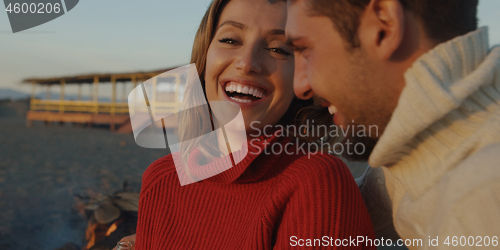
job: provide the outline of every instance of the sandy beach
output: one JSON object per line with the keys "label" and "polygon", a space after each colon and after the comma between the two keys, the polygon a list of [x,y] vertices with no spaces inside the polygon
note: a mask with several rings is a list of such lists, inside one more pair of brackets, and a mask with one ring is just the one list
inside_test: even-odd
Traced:
{"label": "sandy beach", "polygon": [[[81,194],[89,189],[109,194],[121,188],[124,181],[128,181],[130,187],[137,191],[140,190],[142,174],[149,164],[166,154],[166,150],[142,148],[136,145],[132,134],[115,134],[103,127],[75,127],[70,124],[46,126],[42,123],[34,123],[31,128],[26,127],[25,113],[28,108],[28,102],[1,102],[0,108],[0,250],[24,250],[39,249],[54,250],[70,242],[82,247],[85,243],[84,233],[87,223],[86,219],[74,209],[74,194]],[[354,175],[358,176],[362,173],[364,164],[349,164]]]}
{"label": "sandy beach", "polygon": [[82,247],[85,242],[84,234],[87,220],[73,209],[74,201],[74,194],[81,194],[88,189],[110,194],[121,188],[124,181],[128,181],[130,187],[139,192],[142,174],[148,165],[165,154],[166,150],[147,149],[137,146],[132,135],[111,133],[107,128],[92,128],[74,127],[69,124],[45,126],[41,123],[34,123],[32,128],[26,128],[26,121],[23,115],[27,108],[27,103],[3,103],[0,106],[0,250],[57,249],[70,242]]}

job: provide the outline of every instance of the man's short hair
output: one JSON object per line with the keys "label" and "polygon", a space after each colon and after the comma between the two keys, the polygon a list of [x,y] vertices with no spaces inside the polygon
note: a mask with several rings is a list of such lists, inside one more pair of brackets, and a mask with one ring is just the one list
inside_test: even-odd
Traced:
{"label": "man's short hair", "polygon": [[[476,15],[477,11],[478,0],[399,0],[405,9],[415,14],[421,21],[428,38],[438,43],[443,42],[477,29],[477,19]],[[361,15],[371,0],[306,0],[313,15],[317,15],[326,16],[330,18],[341,35],[352,48],[356,48],[360,46],[360,42],[357,33]]]}

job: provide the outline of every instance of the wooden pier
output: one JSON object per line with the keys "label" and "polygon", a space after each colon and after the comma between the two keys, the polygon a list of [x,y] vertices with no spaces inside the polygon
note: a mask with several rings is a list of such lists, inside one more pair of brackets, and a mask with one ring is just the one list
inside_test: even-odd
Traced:
{"label": "wooden pier", "polygon": [[[25,79],[24,82],[32,85],[30,105],[30,109],[27,113],[27,127],[32,126],[32,121],[42,121],[48,124],[54,122],[59,123],[98,124],[109,124],[111,131],[127,133],[132,133],[132,128],[130,122],[129,109],[126,97],[128,92],[125,84],[132,83],[132,89],[136,88],[139,84],[171,69],[164,69],[146,72],[119,73],[113,74],[91,74],[61,77],[45,78],[33,78]],[[158,93],[156,90],[156,80],[155,78],[152,99],[148,101],[153,113],[157,108],[163,112],[167,109],[171,113],[176,113],[179,107],[178,88],[178,84],[173,92],[169,93]],[[111,98],[110,102],[99,101],[98,92],[99,88],[99,84],[112,84]],[[65,100],[65,87],[70,84],[74,84],[78,86],[78,96],[77,100]],[[159,102],[155,100],[157,95],[175,95],[174,102]],[[38,86],[46,89],[46,99],[39,99],[35,98],[35,92]],[[50,90],[54,87],[60,87],[60,93],[59,100],[52,100]],[[90,91],[88,100],[82,100],[82,85],[88,85]],[[117,85],[122,83],[122,97],[120,101],[117,100]],[[179,76],[171,76],[176,78],[178,83]],[[174,128],[177,124],[170,124]]]}

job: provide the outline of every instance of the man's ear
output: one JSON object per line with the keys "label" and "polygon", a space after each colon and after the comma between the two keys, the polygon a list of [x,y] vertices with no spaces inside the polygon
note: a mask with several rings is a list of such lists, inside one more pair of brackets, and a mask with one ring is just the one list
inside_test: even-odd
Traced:
{"label": "man's ear", "polygon": [[379,59],[386,60],[390,59],[400,46],[404,36],[405,29],[404,10],[402,4],[397,0],[371,0],[361,17],[360,24],[358,31],[358,35],[362,46],[373,52]]}

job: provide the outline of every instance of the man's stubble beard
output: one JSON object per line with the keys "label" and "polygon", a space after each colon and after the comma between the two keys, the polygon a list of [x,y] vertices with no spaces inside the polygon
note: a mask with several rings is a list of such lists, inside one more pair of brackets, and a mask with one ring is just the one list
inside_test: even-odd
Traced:
{"label": "man's stubble beard", "polygon": [[[376,69],[369,61],[365,51],[361,47],[353,51],[350,63],[349,83],[357,87],[352,87],[353,98],[347,97],[346,101],[355,100],[355,107],[351,106],[345,114],[345,121],[348,125],[348,132],[341,142],[344,148],[342,152],[341,156],[350,161],[368,161],[369,157],[378,141],[388,122],[392,114],[386,114],[383,101],[372,97],[375,95],[379,95],[383,94],[380,88],[380,84],[374,84],[374,73]],[[352,152],[356,152],[355,147],[359,144],[364,144],[364,151],[359,154],[359,146],[356,154]],[[376,126],[374,132],[370,126]],[[366,136],[359,136],[360,134]]]}

